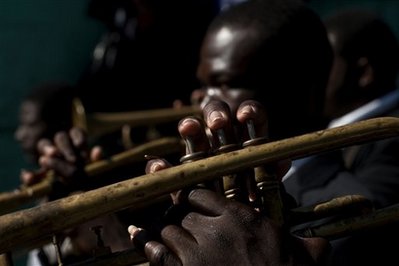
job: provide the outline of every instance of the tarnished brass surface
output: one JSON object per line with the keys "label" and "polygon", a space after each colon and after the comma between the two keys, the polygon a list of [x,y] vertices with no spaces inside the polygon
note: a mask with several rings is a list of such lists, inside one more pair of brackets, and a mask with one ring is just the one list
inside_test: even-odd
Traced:
{"label": "tarnished brass surface", "polygon": [[372,202],[368,199],[361,195],[348,195],[335,198],[328,201],[309,206],[304,206],[296,208],[289,210],[290,225],[293,225],[313,221],[331,216],[338,215],[344,216],[342,215],[350,216],[363,214],[368,213],[374,210]]}
{"label": "tarnished brass surface", "polygon": [[201,115],[202,113],[201,109],[196,106],[184,106],[177,108],[164,108],[147,110],[124,112],[111,112],[107,113],[103,112],[87,113],[82,103],[79,98],[75,98],[72,107],[72,121],[73,125],[84,129],[90,137],[97,137],[120,129],[125,125],[129,125],[130,127],[151,126],[169,122],[177,121],[182,118],[191,115]]}
{"label": "tarnished brass surface", "polygon": [[0,253],[6,252],[35,239],[39,239],[49,234],[53,234],[100,216],[127,208],[141,207],[150,203],[154,199],[174,191],[248,168],[284,159],[294,159],[331,150],[399,135],[399,119],[390,117],[371,119],[345,126],[315,132],[287,139],[249,147],[180,165],[151,174],[144,175],[80,194],[71,196],[32,208],[7,214],[0,217]]}
{"label": "tarnished brass surface", "polygon": [[[150,142],[139,145],[134,148],[128,150],[112,156],[110,158],[91,163],[85,166],[85,170],[88,176],[96,176],[113,170],[124,165],[133,164],[145,160],[144,155],[150,155],[163,156],[184,151],[184,143],[179,138],[169,137],[164,137]],[[31,203],[48,195],[52,190],[52,183],[54,179],[53,172],[49,171],[43,181],[28,187],[22,187],[13,191],[0,193],[0,214],[4,214],[17,209],[25,204]]]}
{"label": "tarnished brass surface", "polygon": [[332,240],[355,233],[364,232],[375,228],[379,228],[399,222],[399,203],[391,206],[373,211],[365,214],[347,218],[332,222],[310,227],[306,227],[303,229],[299,229],[293,232],[293,233],[302,237],[322,237],[327,239]]}

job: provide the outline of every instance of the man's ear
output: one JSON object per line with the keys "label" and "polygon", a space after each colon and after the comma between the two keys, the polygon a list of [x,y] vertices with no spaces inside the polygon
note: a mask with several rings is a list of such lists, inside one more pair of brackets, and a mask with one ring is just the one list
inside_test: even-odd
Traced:
{"label": "man's ear", "polygon": [[374,70],[369,61],[366,57],[360,57],[357,62],[357,66],[359,69],[360,77],[358,82],[359,87],[366,87],[372,83],[374,79]]}

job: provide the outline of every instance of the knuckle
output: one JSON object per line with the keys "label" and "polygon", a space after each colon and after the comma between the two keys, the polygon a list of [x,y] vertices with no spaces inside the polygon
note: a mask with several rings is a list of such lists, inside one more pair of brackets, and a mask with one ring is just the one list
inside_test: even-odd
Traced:
{"label": "knuckle", "polygon": [[151,245],[149,242],[147,246],[150,248],[150,256],[149,258],[151,262],[156,264],[157,265],[166,265],[167,261],[169,261],[170,260],[169,255],[170,257],[170,253],[168,249],[164,246],[159,244],[157,245]]}

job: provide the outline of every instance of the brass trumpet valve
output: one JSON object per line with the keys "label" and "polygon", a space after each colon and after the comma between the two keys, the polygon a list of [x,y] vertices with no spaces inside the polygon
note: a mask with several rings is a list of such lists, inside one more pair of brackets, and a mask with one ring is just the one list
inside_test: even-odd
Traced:
{"label": "brass trumpet valve", "polygon": [[[183,135],[182,134],[182,138],[183,138],[186,145],[186,155],[185,155],[180,158],[180,162],[183,164],[193,162],[207,157],[209,152],[209,146],[203,147],[199,147],[199,145],[196,145],[196,141],[195,141],[193,136]],[[212,189],[217,191],[219,186],[216,181],[209,181],[211,182],[206,182],[202,184],[198,184],[198,185]],[[205,132],[201,133],[204,135],[201,137],[206,139],[206,134]]]}
{"label": "brass trumpet valve", "polygon": [[[222,177],[223,188],[224,194],[226,198],[231,199],[237,200],[241,202],[248,202],[248,194],[243,192],[246,192],[245,187],[245,183],[243,179],[236,174],[232,174],[230,175],[226,175]],[[215,131],[221,146],[215,150],[214,154],[221,154],[230,152],[241,148],[241,146],[237,144],[232,144],[227,141],[224,130],[222,129]]]}
{"label": "brass trumpet valve", "polygon": [[[268,215],[271,218],[277,222],[282,225],[285,220],[284,216],[285,216],[283,207],[282,190],[281,183],[276,176],[272,169],[268,169],[268,167],[262,166],[258,166],[254,168],[254,177],[257,189],[256,196],[254,204],[256,208]],[[249,139],[243,143],[243,147],[258,145],[266,143],[269,139],[266,137],[257,137],[254,124],[252,120],[248,120],[246,123],[248,132]]]}
{"label": "brass trumpet valve", "polygon": [[208,154],[204,151],[196,151],[196,148],[194,142],[190,136],[185,136],[184,139],[186,146],[186,155],[185,155],[180,158],[180,162],[182,163],[186,163],[194,161],[205,158],[207,155]]}
{"label": "brass trumpet valve", "polygon": [[257,189],[259,198],[256,202],[256,207],[262,212],[268,215],[268,216],[282,225],[286,219],[285,218],[285,213],[283,207],[282,191],[281,182],[277,180],[276,175],[263,167],[255,167],[254,170]]}

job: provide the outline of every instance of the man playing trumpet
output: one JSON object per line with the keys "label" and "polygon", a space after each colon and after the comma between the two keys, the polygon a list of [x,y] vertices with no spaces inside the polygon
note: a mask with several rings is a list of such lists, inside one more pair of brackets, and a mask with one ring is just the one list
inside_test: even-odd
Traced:
{"label": "man playing trumpet", "polygon": [[[197,75],[206,87],[202,103],[205,125],[195,118],[185,118],[179,124],[179,132],[192,148],[188,150],[188,154],[211,154],[258,143],[289,137],[323,128],[325,124],[321,115],[324,92],[332,57],[332,53],[322,24],[316,15],[297,1],[249,1],[230,8],[213,21],[203,43]],[[285,213],[272,213],[272,209],[263,209],[257,203],[262,196],[256,195],[252,181],[248,184],[237,188],[234,200],[226,199],[226,193],[222,194],[200,187],[172,196],[177,205],[186,207],[180,219],[174,220],[160,232],[160,240],[147,235],[147,230],[133,226],[128,227],[133,243],[142,250],[153,265],[315,265],[323,262],[328,243],[320,238],[301,239],[289,234],[284,225]],[[166,161],[160,159],[150,161],[147,166],[147,173],[158,171],[171,166]],[[282,165],[265,167],[274,177],[277,184],[287,166]],[[288,207],[284,192],[282,188],[276,192],[276,203]],[[215,137],[208,142],[208,135]],[[254,98],[258,101],[242,101]],[[247,176],[246,172],[237,174]]]}
{"label": "man playing trumpet", "polygon": [[[290,137],[326,127],[321,113],[324,93],[332,57],[324,27],[316,15],[299,1],[259,1],[253,0],[228,9],[213,22],[204,41],[197,77],[207,86],[203,103],[205,124],[195,117],[184,118],[179,124],[179,132],[187,144],[187,154],[181,158],[183,164],[216,153],[220,153],[268,141]],[[172,198],[176,207],[172,207],[165,217],[166,226],[162,226],[155,236],[148,234],[155,232],[134,226],[128,227],[134,245],[144,253],[152,265],[315,265],[324,263],[328,242],[319,238],[300,238],[287,231],[285,209],[291,206],[279,182],[287,167],[278,164],[257,167],[250,173],[244,171],[231,176],[221,177],[222,183],[202,184],[197,188],[172,194]],[[280,212],[267,205],[263,205],[266,194],[258,193],[257,189],[263,190],[267,181],[275,185],[273,202],[281,206]],[[146,169],[147,173],[155,172],[172,166],[166,161],[159,158],[149,162]],[[272,180],[265,180],[265,176],[272,176]],[[240,176],[255,178],[249,180]],[[208,136],[214,137],[208,142]]]}
{"label": "man playing trumpet", "polygon": [[[188,144],[188,156],[184,156],[183,163],[189,163],[197,158],[192,155],[205,156],[208,149],[221,153],[237,148],[246,140],[246,145],[255,145],[257,140],[262,141],[276,140],[316,130],[324,126],[321,114],[323,90],[328,76],[332,55],[324,29],[318,17],[298,1],[270,1],[266,2],[250,1],[228,10],[213,22],[204,41],[201,53],[201,61],[198,67],[198,77],[207,87],[203,103],[206,126],[216,138],[209,144],[200,121],[194,118],[188,118],[181,121],[179,131]],[[187,206],[189,213],[182,212],[183,218],[175,214],[180,207],[170,209],[163,222],[171,224],[159,229],[161,233],[157,241],[143,242],[143,230],[130,226],[130,233],[137,248],[142,247],[150,263],[164,265],[186,264],[191,265],[215,265],[226,264],[228,259],[234,264],[276,264],[289,262],[293,264],[310,265],[323,260],[324,250],[329,244],[321,239],[302,239],[289,235],[285,228],[283,210],[273,213],[273,219],[267,217],[268,210],[263,210],[260,202],[263,197],[253,194],[254,182],[248,182],[249,192],[240,187],[242,193],[234,193],[228,195],[239,200],[227,200],[225,193],[216,194],[203,188],[194,190],[185,198],[184,193],[175,195],[173,199],[177,206]],[[149,161],[147,172],[155,171],[169,166],[162,159]],[[286,163],[284,168],[268,166],[275,184],[279,184],[279,179],[287,167]],[[286,203],[284,191],[277,189],[275,201],[282,205]],[[235,121],[242,125],[240,135],[233,135]],[[249,102],[239,108],[241,102],[248,99],[259,99],[266,108],[254,101]],[[41,162],[50,166],[51,154],[44,154]],[[238,172],[238,176],[230,178],[234,192],[234,184],[239,183],[239,175],[246,174]],[[197,236],[202,239],[201,245],[192,245]],[[194,215],[207,220],[207,226],[201,223],[201,219],[193,219]],[[212,184],[214,189],[219,191],[223,185]],[[187,231],[187,222],[194,231]],[[134,224],[150,230],[155,229]],[[66,139],[64,143],[75,143]],[[67,149],[61,145],[58,149]],[[211,218],[217,216],[217,221]]]}
{"label": "man playing trumpet", "polygon": [[[200,78],[208,85],[204,99],[208,99],[204,112],[206,126],[215,132],[225,127],[236,118],[240,123],[249,109],[260,116],[258,105],[241,106],[237,109],[233,97],[239,98],[237,87],[252,89],[264,96],[255,98],[264,104],[269,121],[269,139],[274,139],[299,134],[298,129],[313,130],[319,126],[323,127],[322,120],[309,121],[309,114],[321,114],[321,109],[310,109],[324,101],[322,95],[327,79],[326,75],[331,58],[326,47],[324,55],[320,52],[327,44],[320,42],[310,41],[310,37],[325,36],[321,24],[315,21],[306,27],[298,22],[303,19],[308,22],[312,16],[306,9],[288,9],[296,6],[294,1],[276,3],[273,7],[269,6],[273,1],[263,3],[286,23],[279,24],[278,18],[272,20],[273,15],[266,15],[267,11],[261,9],[262,4],[251,1],[226,11],[211,26],[205,39],[198,73]],[[176,201],[188,208],[178,221],[164,228],[160,233],[161,241],[146,236],[147,231],[133,226],[128,228],[135,245],[142,249],[150,261],[155,265],[221,265],[225,264],[242,265],[309,265],[322,264],[330,265],[334,261],[326,259],[319,253],[325,245],[321,239],[301,239],[289,234],[267,215],[263,215],[239,202],[226,200],[224,196],[201,188],[195,188],[184,197],[176,197]],[[360,254],[355,255],[352,259],[360,259],[368,265],[390,264],[392,260],[390,249],[383,249],[379,256],[375,256],[374,251],[369,251],[366,257],[362,249]],[[397,167],[396,149],[389,149],[379,158],[385,161],[365,165],[363,171],[371,173],[378,168]],[[379,185],[371,185],[368,190],[376,192],[377,188],[387,186],[392,189],[397,182],[397,175],[389,175],[388,183],[384,183],[378,174],[374,174],[373,180]],[[201,125],[189,119],[181,121],[179,129],[183,137],[187,137],[187,132],[193,133],[192,129]],[[170,167],[164,160],[150,161],[146,171],[151,172]],[[349,189],[353,192],[365,195],[363,187],[336,187],[335,195],[340,195]],[[226,101],[236,115],[232,117],[220,104],[210,101],[217,98]],[[255,136],[259,137],[266,133],[259,129],[265,125],[253,123],[258,130]],[[300,94],[315,88],[314,99]],[[297,31],[287,34],[295,40],[291,41],[283,32],[296,27]],[[274,35],[268,35],[271,25],[279,32]],[[282,112],[291,107],[295,107],[290,114],[285,116]],[[276,11],[277,6],[285,10],[285,16]],[[334,174],[332,166],[322,174]],[[261,29],[256,27],[263,22],[268,25]],[[318,63],[310,59],[318,53]],[[305,128],[303,126],[316,121],[321,121]],[[341,164],[340,173],[347,171]],[[343,261],[350,262],[347,257],[340,257]],[[317,74],[311,67],[319,67]],[[382,245],[385,241],[378,241],[376,245]],[[309,34],[319,26],[319,31]],[[300,47],[301,41],[308,44]],[[287,53],[282,56],[279,49]],[[241,67],[233,67],[235,62]],[[316,174],[315,169],[307,168]],[[285,62],[286,54],[290,60]],[[236,41],[242,36],[242,42]],[[191,136],[190,139],[202,139]],[[264,16],[257,17],[260,12]],[[263,86],[256,88],[254,84]],[[333,161],[335,165],[341,161]],[[366,236],[364,240],[372,240]],[[310,99],[315,100],[312,105]]]}

